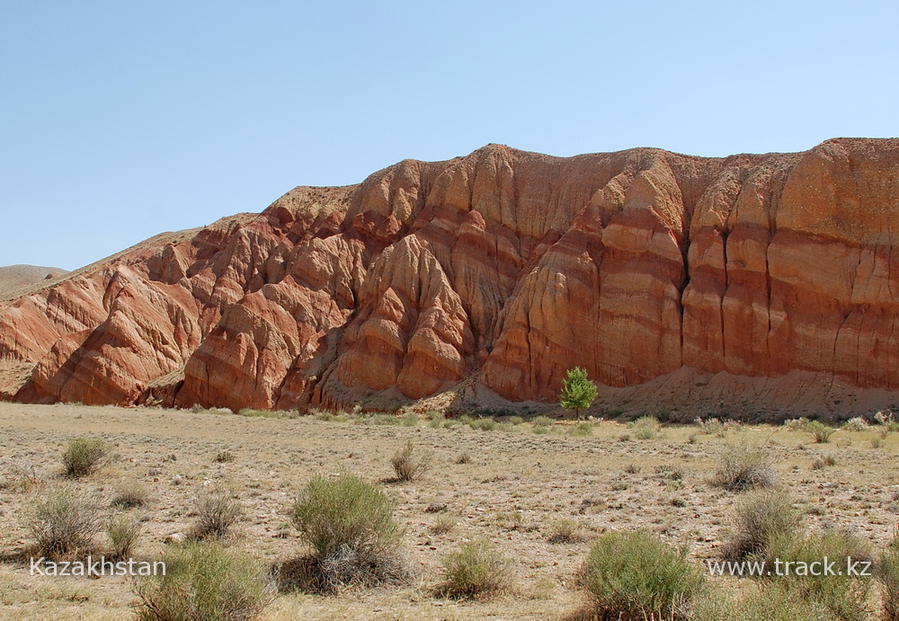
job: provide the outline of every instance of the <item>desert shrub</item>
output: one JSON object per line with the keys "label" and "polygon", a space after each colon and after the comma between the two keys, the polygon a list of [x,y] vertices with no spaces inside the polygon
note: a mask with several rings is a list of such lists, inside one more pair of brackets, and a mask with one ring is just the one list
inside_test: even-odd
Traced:
{"label": "desert shrub", "polygon": [[67,476],[75,478],[87,475],[94,471],[108,455],[109,451],[107,444],[101,438],[92,438],[82,437],[71,440],[63,454],[62,459],[65,470]]}
{"label": "desert shrub", "polygon": [[836,460],[832,455],[827,455],[816,457],[811,466],[812,470],[818,470],[827,467],[836,465]]}
{"label": "desert shrub", "polygon": [[837,430],[819,421],[808,421],[803,428],[804,431],[812,436],[816,443],[828,443],[831,437]]}
{"label": "desert shrub", "polygon": [[508,561],[486,541],[478,541],[462,545],[458,550],[449,553],[442,559],[442,581],[437,587],[438,594],[445,597],[474,599],[485,598],[502,591],[508,586]]}
{"label": "desert shrub", "polygon": [[602,619],[686,619],[692,600],[703,590],[704,576],[687,558],[685,549],[679,550],[667,545],[651,534],[639,532],[613,532],[602,535],[591,548],[584,569],[584,581],[596,607],[597,616]]}
{"label": "desert shrub", "polygon": [[281,418],[285,417],[285,413],[280,411],[269,410],[248,408],[244,408],[238,411],[238,415],[253,418]]}
{"label": "desert shrub", "polygon": [[165,573],[135,582],[135,591],[140,601],[137,608],[138,618],[144,621],[243,621],[255,618],[271,600],[272,593],[263,567],[250,558],[210,542],[192,542],[185,545],[170,548],[163,557],[166,569]]}
{"label": "desert shrub", "polygon": [[414,427],[418,425],[420,421],[418,416],[414,413],[410,413],[403,416],[400,420],[400,424],[404,426]]}
{"label": "desert shrub", "polygon": [[770,555],[784,563],[790,563],[793,568],[797,562],[806,568],[814,562],[833,561],[838,575],[814,575],[794,570],[786,578],[779,578],[787,588],[809,601],[828,609],[836,618],[847,621],[863,621],[868,618],[867,602],[871,584],[870,578],[850,575],[846,572],[847,560],[870,560],[870,554],[865,543],[851,534],[832,530],[810,534],[799,538],[778,537]]}
{"label": "desert shrub", "polygon": [[456,458],[455,463],[458,464],[467,464],[472,463],[473,460],[469,453],[463,452]]}
{"label": "desert shrub", "polygon": [[636,438],[644,440],[651,439],[657,436],[659,426],[659,422],[657,418],[653,416],[642,416],[630,423],[630,427]]}
{"label": "desert shrub", "polygon": [[698,417],[694,420],[694,424],[699,427],[700,432],[706,434],[718,434],[724,432],[724,426],[718,418],[712,417],[704,420]]}
{"label": "desert shrub", "polygon": [[771,557],[774,549],[780,545],[781,540],[788,541],[796,537],[799,527],[799,517],[788,497],[783,494],[770,491],[760,491],[752,494],[742,499],[736,506],[733,529],[724,546],[724,558],[732,560],[742,560],[750,557],[767,558]]}
{"label": "desert shrub", "polygon": [[456,522],[455,518],[445,515],[439,517],[429,529],[432,534],[446,534],[450,532],[455,528]]}
{"label": "desert shrub", "polygon": [[239,519],[243,512],[240,503],[234,499],[229,491],[219,488],[214,488],[200,494],[197,498],[196,510],[197,516],[195,524],[191,532],[192,536],[197,539],[221,539],[227,536],[234,525]]}
{"label": "desert shrub", "polygon": [[572,426],[569,433],[574,436],[587,436],[592,434],[593,430],[593,425],[589,422],[585,421],[581,421]]}
{"label": "desert shrub", "polygon": [[43,485],[44,481],[44,476],[41,470],[32,463],[28,462],[13,464],[0,485],[0,490],[8,490],[18,492],[29,492]]}
{"label": "desert shrub", "polygon": [[443,427],[447,421],[444,414],[440,412],[430,412],[427,414],[428,422],[428,426],[432,428],[438,429]]}
{"label": "desert shrub", "polygon": [[216,463],[228,463],[234,461],[235,456],[232,452],[227,450],[223,450],[216,454],[213,460]]}
{"label": "desert shrub", "polygon": [[370,424],[382,426],[391,426],[400,425],[401,423],[400,419],[396,416],[392,414],[381,413],[366,417],[365,421]]}
{"label": "desert shrub", "polygon": [[532,432],[537,435],[543,435],[551,433],[551,427],[548,425],[536,425],[532,427]]}
{"label": "desert shrub", "polygon": [[484,431],[492,431],[496,428],[497,424],[493,419],[489,418],[482,418],[473,420],[468,423],[470,428],[472,429]]}
{"label": "desert shrub", "polygon": [[148,500],[149,494],[145,486],[135,479],[128,479],[118,483],[115,488],[111,501],[112,506],[125,509],[144,506]]}
{"label": "desert shrub", "polygon": [[507,417],[506,422],[510,423],[516,426],[524,423],[524,418],[520,416],[516,415],[511,416]]}
{"label": "desert shrub", "polygon": [[883,588],[883,621],[899,621],[899,536],[897,536],[883,553],[878,561],[877,577]]}
{"label": "desert shrub", "polygon": [[431,466],[431,461],[432,457],[431,453],[422,453],[416,454],[414,446],[410,441],[406,445],[391,458],[391,464],[398,481],[407,482],[416,480],[422,476]]}
{"label": "desert shrub", "polygon": [[695,612],[692,618],[698,621],[839,621],[826,607],[815,602],[810,601],[794,590],[779,583],[772,583],[738,600],[732,598],[729,594],[716,590],[709,592],[698,600]]}
{"label": "desert shrub", "polygon": [[753,489],[773,486],[777,481],[777,472],[767,464],[770,458],[766,450],[762,447],[745,445],[730,445],[725,448],[720,457],[718,468],[712,480],[713,484],[728,490],[738,492]]}
{"label": "desert shrub", "polygon": [[396,555],[401,531],[393,518],[393,505],[382,490],[355,476],[346,474],[332,479],[317,476],[310,481],[298,496],[292,508],[291,519],[303,538],[313,549],[314,587],[326,590],[348,583],[374,584],[402,580],[407,573]]}
{"label": "desert shrub", "polygon": [[554,420],[549,417],[540,415],[534,418],[531,421],[533,425],[538,427],[543,426],[549,426],[554,424]]}
{"label": "desert shrub", "polygon": [[49,489],[45,494],[35,497],[26,518],[27,526],[35,540],[38,552],[42,555],[50,557],[89,550],[93,545],[93,539],[101,527],[97,505],[89,496],[70,485],[63,485]]}
{"label": "desert shrub", "polygon": [[134,546],[138,541],[142,528],[140,521],[128,515],[120,515],[122,514],[111,517],[105,526],[105,532],[109,540],[113,559],[123,559],[129,557]]}
{"label": "desert shrub", "polygon": [[854,432],[865,431],[869,428],[869,425],[865,419],[861,417],[853,417],[843,423],[843,429]]}
{"label": "desert shrub", "polygon": [[804,417],[798,417],[800,418],[789,419],[783,420],[783,426],[787,429],[791,431],[803,431],[806,425],[810,422],[808,418]]}
{"label": "desert shrub", "polygon": [[586,540],[586,536],[580,526],[576,521],[568,519],[555,521],[551,526],[547,536],[548,543],[574,543],[581,542]]}

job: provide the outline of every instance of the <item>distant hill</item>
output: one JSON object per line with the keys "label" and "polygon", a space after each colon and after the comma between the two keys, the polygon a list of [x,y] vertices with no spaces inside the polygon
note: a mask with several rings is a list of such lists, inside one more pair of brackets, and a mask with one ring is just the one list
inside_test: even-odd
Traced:
{"label": "distant hill", "polygon": [[14,265],[10,266],[0,267],[0,295],[28,285],[33,284],[46,279],[55,278],[64,275],[69,272],[62,269],[50,267],[27,265]]}

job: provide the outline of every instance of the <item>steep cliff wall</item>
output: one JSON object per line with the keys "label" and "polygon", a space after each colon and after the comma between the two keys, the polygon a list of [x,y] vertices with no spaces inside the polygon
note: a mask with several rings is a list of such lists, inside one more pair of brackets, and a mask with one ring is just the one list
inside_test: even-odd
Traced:
{"label": "steep cliff wall", "polygon": [[194,404],[287,409],[315,404],[345,406],[362,401],[400,403],[455,389],[456,399],[477,404],[503,399],[554,402],[564,370],[578,364],[607,387],[602,405],[736,411],[824,410],[841,415],[899,400],[899,252],[894,260],[894,232],[899,232],[899,140],[833,139],[805,153],[699,158],[648,149],[558,159],[490,144],[466,157],[443,162],[405,161],[371,175],[362,185],[339,188],[295,188],[260,214],[230,217],[204,229],[164,235],[0,304],[0,389],[8,400],[129,404],[153,398],[183,406]]}

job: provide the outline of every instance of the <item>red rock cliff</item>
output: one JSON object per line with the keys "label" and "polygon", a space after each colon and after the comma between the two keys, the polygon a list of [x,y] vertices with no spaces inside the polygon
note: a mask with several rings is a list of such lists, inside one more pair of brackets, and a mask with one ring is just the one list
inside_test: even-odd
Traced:
{"label": "red rock cliff", "polygon": [[405,161],[371,175],[362,185],[340,188],[295,188],[260,214],[229,217],[207,228],[160,236],[110,258],[0,303],[0,393],[12,400],[131,404],[152,398],[184,406],[193,404],[286,409],[314,404],[344,406],[374,397],[396,403],[430,396],[467,382],[460,394],[473,403],[504,399],[554,402],[564,370],[579,364],[606,386],[606,406],[621,400],[737,408],[787,408],[802,404],[850,411],[893,401],[899,386],[899,253],[893,257],[894,234],[899,234],[899,140],[833,139],[805,153],[698,158],[649,149],[558,158],[491,145],[447,162]]}

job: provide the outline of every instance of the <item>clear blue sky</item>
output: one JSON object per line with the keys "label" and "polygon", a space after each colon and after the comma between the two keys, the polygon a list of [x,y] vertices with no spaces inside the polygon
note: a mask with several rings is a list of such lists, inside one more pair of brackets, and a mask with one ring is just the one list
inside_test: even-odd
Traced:
{"label": "clear blue sky", "polygon": [[699,155],[803,150],[833,136],[894,136],[899,134],[899,3],[893,2],[455,2],[90,1],[0,0],[0,264],[27,263],[77,268],[157,233],[200,225],[239,211],[259,211],[292,186],[348,184],[403,158],[443,159],[467,153],[491,141],[562,156],[648,145]]}

